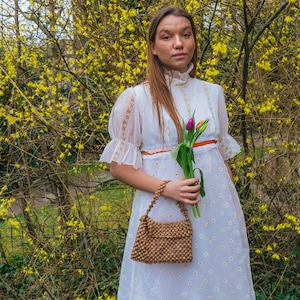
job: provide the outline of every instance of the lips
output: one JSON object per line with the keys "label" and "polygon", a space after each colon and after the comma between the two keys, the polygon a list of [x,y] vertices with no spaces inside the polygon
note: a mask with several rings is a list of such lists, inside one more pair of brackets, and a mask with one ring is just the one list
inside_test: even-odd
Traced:
{"label": "lips", "polygon": [[184,53],[178,53],[176,54],[175,55],[174,53],[173,58],[178,59],[182,59],[186,57],[186,54]]}

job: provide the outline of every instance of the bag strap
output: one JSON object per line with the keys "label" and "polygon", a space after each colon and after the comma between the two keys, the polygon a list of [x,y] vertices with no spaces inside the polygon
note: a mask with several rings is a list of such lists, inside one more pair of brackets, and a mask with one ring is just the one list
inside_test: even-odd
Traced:
{"label": "bag strap", "polygon": [[[161,195],[166,186],[171,180],[164,180],[162,184],[160,186],[158,190],[156,191],[154,196],[146,212],[146,215],[148,215],[158,199]],[[182,202],[177,201],[178,207],[179,205],[180,210],[184,216],[186,220],[190,221],[189,220],[189,218],[187,209]]]}

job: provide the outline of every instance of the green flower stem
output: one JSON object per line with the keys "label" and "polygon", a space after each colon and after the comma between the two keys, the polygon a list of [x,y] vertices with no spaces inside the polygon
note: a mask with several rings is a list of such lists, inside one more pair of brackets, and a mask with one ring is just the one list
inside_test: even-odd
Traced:
{"label": "green flower stem", "polygon": [[[182,169],[184,173],[186,179],[195,177],[194,173],[195,171],[193,168],[194,156],[193,147],[196,140],[202,133],[206,128],[208,124],[208,119],[204,121],[200,121],[199,126],[195,127],[194,112],[187,126],[183,120],[182,125],[182,141],[175,149],[171,151],[171,156],[175,159]],[[199,169],[200,175],[200,193],[201,197],[205,197],[204,185],[203,172]],[[192,210],[195,218],[200,218],[200,211],[199,207],[197,202],[197,204],[192,204]]]}
{"label": "green flower stem", "polygon": [[[193,178],[195,177],[192,163],[194,159],[193,158],[193,149],[192,149],[188,147],[186,148],[187,154],[188,155],[183,155],[182,160],[182,167],[184,174],[185,178]],[[198,204],[198,203],[196,204],[192,204],[192,208],[193,214],[196,219],[200,217],[200,210]],[[195,198],[194,200],[196,200]]]}

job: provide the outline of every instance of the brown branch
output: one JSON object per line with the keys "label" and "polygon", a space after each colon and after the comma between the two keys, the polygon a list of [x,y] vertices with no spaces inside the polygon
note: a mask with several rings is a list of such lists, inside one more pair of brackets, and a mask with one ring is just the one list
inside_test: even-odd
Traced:
{"label": "brown branch", "polygon": [[281,6],[266,22],[258,32],[254,38],[249,46],[249,51],[251,51],[255,44],[258,40],[265,30],[266,29],[269,27],[273,20],[277,18],[284,9],[288,6],[289,2],[290,1],[285,1]]}
{"label": "brown branch", "polygon": [[200,65],[203,60],[205,53],[208,48],[208,47],[210,44],[210,37],[211,29],[214,17],[216,13],[217,6],[219,1],[217,0],[215,4],[212,16],[209,24],[207,37],[205,38],[207,42],[203,49],[200,59],[199,60]]}

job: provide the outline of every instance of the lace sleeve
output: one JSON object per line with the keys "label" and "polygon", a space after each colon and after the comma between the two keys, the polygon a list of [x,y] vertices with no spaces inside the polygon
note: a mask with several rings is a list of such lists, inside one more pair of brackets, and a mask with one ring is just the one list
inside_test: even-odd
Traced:
{"label": "lace sleeve", "polygon": [[126,164],[131,165],[135,168],[141,167],[142,163],[140,148],[141,140],[141,130],[139,112],[135,100],[135,93],[134,88],[128,88],[118,98],[112,110],[109,121],[109,126],[108,128],[111,140],[106,146],[99,161],[111,163],[112,160],[120,164]]}
{"label": "lace sleeve", "polygon": [[233,157],[241,151],[240,147],[236,140],[228,133],[228,118],[225,101],[224,94],[222,89],[221,86],[218,86],[219,90],[218,97],[218,115],[220,127],[219,145],[219,149],[222,156],[224,160],[227,160]]}

